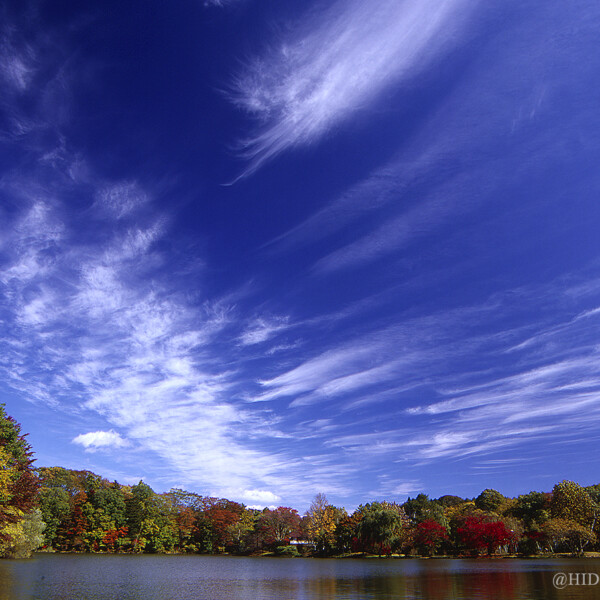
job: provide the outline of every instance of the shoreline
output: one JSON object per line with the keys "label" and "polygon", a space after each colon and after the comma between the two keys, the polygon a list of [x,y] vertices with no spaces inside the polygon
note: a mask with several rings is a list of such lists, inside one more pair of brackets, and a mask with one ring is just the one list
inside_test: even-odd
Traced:
{"label": "shoreline", "polygon": [[258,554],[208,553],[167,552],[163,553],[109,552],[68,551],[50,550],[45,549],[34,552],[34,556],[38,554],[75,555],[106,556],[110,555],[119,556],[193,556],[216,557],[253,558],[299,558],[322,559],[351,560],[358,560],[362,559],[371,560],[379,559],[386,560],[461,560],[469,559],[474,560],[516,560],[579,559],[600,559],[600,552],[586,552],[581,555],[574,555],[570,553],[548,553],[528,555],[511,554],[481,555],[477,556],[461,555],[443,555],[427,556],[394,554],[385,556],[376,554],[356,553],[326,556],[313,554],[290,556],[279,555],[274,552],[265,552]]}

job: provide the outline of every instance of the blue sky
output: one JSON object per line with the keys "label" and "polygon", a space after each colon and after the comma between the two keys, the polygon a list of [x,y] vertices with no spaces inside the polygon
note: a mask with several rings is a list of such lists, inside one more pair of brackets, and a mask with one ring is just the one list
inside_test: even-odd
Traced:
{"label": "blue sky", "polygon": [[142,479],[161,492],[175,486],[241,501],[250,506],[291,505],[303,511],[318,491],[347,508],[375,499],[401,500],[417,494],[474,496],[489,486],[511,495],[550,488],[565,477],[587,485],[600,481],[594,457],[600,434],[600,174],[600,56],[597,52],[600,6],[594,1],[334,0],[301,3],[284,0],[97,2],[14,0],[0,8],[0,396],[30,436],[39,464],[89,469],[126,484]]}

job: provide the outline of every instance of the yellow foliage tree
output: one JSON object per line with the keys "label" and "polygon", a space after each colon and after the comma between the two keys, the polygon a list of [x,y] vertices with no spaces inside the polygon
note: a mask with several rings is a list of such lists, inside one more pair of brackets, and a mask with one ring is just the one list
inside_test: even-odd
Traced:
{"label": "yellow foliage tree", "polygon": [[335,535],[337,526],[341,519],[347,516],[346,510],[331,506],[324,494],[317,494],[311,505],[310,509],[307,511],[308,523],[307,531],[310,539],[315,543],[317,550],[322,551],[328,550],[335,545],[336,537]]}
{"label": "yellow foliage tree", "polygon": [[0,445],[0,511],[9,502],[12,496],[10,488],[12,482],[13,482],[16,475],[16,469],[11,466],[7,454]]}

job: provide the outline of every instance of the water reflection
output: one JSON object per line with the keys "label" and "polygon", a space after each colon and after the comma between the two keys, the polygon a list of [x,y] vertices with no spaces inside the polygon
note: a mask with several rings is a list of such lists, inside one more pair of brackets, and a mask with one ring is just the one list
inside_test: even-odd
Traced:
{"label": "water reflection", "polygon": [[5,566],[5,564],[0,563],[0,600],[11,600],[14,596],[14,591],[13,578],[11,570]]}
{"label": "water reflection", "polygon": [[592,587],[579,586],[557,591],[552,584],[553,574],[559,572],[600,573],[600,560],[531,560],[349,560],[281,559],[185,556],[38,555],[36,559],[29,561],[0,561],[0,600],[254,600],[403,600],[488,600],[562,600],[568,598],[579,600],[600,600],[600,585]]}

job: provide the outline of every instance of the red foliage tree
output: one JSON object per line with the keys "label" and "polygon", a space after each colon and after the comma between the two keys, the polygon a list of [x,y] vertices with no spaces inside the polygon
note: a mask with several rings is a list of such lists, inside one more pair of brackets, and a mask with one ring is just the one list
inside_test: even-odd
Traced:
{"label": "red foliage tree", "polygon": [[125,526],[120,528],[107,531],[102,540],[103,544],[105,544],[107,549],[112,552],[116,550],[115,546],[118,540],[124,538],[128,532],[128,528]]}
{"label": "red foliage tree", "polygon": [[179,535],[179,545],[180,549],[191,543],[194,535],[198,531],[196,523],[197,519],[197,516],[194,510],[188,506],[184,506],[178,509],[176,517],[177,528]]}
{"label": "red foliage tree", "polygon": [[431,554],[435,552],[442,542],[448,540],[447,530],[435,520],[425,520],[417,525],[416,530],[415,543],[420,550],[427,554]]}
{"label": "red foliage tree", "polygon": [[487,521],[484,517],[476,516],[469,516],[464,519],[462,526],[457,528],[457,536],[461,544],[468,550],[475,552],[487,550],[488,555],[493,554],[499,546],[509,543],[512,538],[512,534],[506,527],[502,521]]}
{"label": "red foliage tree", "polygon": [[242,504],[227,500],[220,500],[204,512],[204,516],[212,523],[214,533],[216,537],[216,546],[225,546],[229,543],[228,534],[228,528],[239,520],[244,508]]}
{"label": "red foliage tree", "polygon": [[87,519],[83,513],[83,506],[87,501],[87,494],[83,491],[75,494],[71,500],[71,512],[68,520],[66,524],[66,528],[67,546],[70,546],[70,549],[80,550],[84,548],[85,544],[83,536],[87,531],[88,527],[88,523]]}

